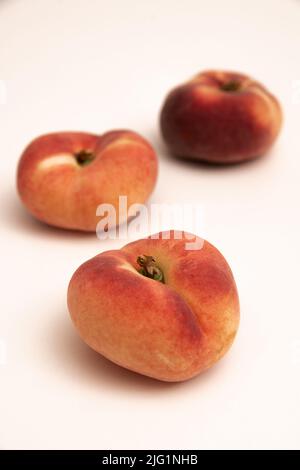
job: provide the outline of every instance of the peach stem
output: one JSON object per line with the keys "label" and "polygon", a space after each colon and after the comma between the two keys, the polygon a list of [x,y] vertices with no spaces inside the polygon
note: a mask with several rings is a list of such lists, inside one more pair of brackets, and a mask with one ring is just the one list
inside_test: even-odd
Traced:
{"label": "peach stem", "polygon": [[234,80],[233,80],[226,82],[221,85],[221,89],[224,91],[233,92],[238,91],[240,87],[240,83]]}
{"label": "peach stem", "polygon": [[164,277],[163,273],[161,269],[156,263],[155,259],[151,256],[146,255],[142,255],[137,257],[137,262],[141,268],[139,271],[140,273],[141,274],[147,277],[158,281],[164,283]]}
{"label": "peach stem", "polygon": [[80,166],[84,166],[90,163],[91,163],[94,158],[94,154],[90,151],[86,150],[81,150],[75,154],[75,157],[77,162]]}

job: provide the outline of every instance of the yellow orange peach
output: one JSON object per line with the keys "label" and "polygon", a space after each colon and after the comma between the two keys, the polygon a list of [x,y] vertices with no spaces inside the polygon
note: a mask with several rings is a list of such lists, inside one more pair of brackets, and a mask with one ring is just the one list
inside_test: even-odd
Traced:
{"label": "yellow orange peach", "polygon": [[[164,381],[182,381],[193,377],[212,366],[227,352],[233,341],[237,331],[239,322],[239,303],[237,289],[230,267],[220,252],[210,243],[187,233],[180,239],[171,231],[127,244],[122,249],[104,252],[86,262],[77,269],[70,282],[68,290],[68,307],[73,322],[83,340],[93,349],[115,363],[133,371]],[[191,250],[191,240],[198,243]]]}
{"label": "yellow orange peach", "polygon": [[126,130],[116,130],[104,134],[100,136],[81,132],[62,132],[44,135],[34,140],[25,150],[20,159],[17,175],[17,185],[19,194],[24,204],[31,214],[40,220],[48,224],[63,228],[87,231],[94,231],[99,220],[96,214],[97,207],[101,204],[110,204],[115,208],[118,220],[118,206],[119,196],[127,196],[128,206],[135,203],[144,203],[154,188],[157,176],[157,160],[155,152],[149,143],[137,133]]}

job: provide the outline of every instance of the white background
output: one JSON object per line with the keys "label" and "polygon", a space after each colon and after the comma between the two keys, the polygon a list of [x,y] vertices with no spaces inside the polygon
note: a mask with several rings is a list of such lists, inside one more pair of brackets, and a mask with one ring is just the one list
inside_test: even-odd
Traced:
{"label": "white background", "polygon": [[[0,413],[0,447],[4,449],[55,448],[299,448],[300,438],[300,278],[299,222],[300,120],[300,2],[296,0],[219,1],[129,0],[125,1],[47,0],[2,0],[0,4],[0,69],[1,89],[0,122],[1,161],[1,208]],[[241,324],[238,336],[229,354],[216,366],[198,378],[182,384],[165,384],[130,373],[104,360],[81,342],[70,321],[66,306],[66,291],[69,279],[77,266],[100,251],[121,246],[123,241],[100,241],[93,235],[76,234],[49,228],[32,220],[21,207],[15,191],[15,170],[20,153],[31,139],[45,132],[59,130],[83,130],[99,133],[118,127],[132,128],[151,140],[160,157],[160,177],[151,201],[197,203],[203,206],[205,221],[202,234],[223,252],[233,269],[241,297]],[[280,98],[284,108],[285,124],[279,140],[267,157],[253,163],[226,168],[210,167],[173,160],[167,153],[159,135],[157,119],[162,101],[168,89],[206,68],[232,69],[247,73],[262,81]]]}

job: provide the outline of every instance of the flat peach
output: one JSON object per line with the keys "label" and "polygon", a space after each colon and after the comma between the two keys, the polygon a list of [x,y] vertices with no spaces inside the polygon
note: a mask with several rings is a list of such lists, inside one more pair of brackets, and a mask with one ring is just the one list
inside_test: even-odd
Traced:
{"label": "flat peach", "polygon": [[155,238],[142,239],[124,246],[121,250],[108,251],[98,255],[80,266],[71,279],[68,291],[68,305],[71,317],[80,335],[89,346],[113,362],[133,371],[164,381],[182,381],[190,378],[209,368],[221,358],[229,349],[237,332],[239,321],[239,305],[237,289],[232,273],[226,261],[219,251],[208,242],[192,236],[194,241],[199,241],[201,249],[187,251],[186,244],[192,235],[185,234],[182,239],[175,239],[174,232],[170,232],[170,239],[164,239],[166,233],[161,233]]}
{"label": "flat peach", "polygon": [[48,224],[63,228],[87,231],[94,231],[99,220],[95,213],[99,204],[110,204],[116,209],[117,221],[119,217],[119,196],[127,196],[128,207],[134,203],[144,203],[154,188],[157,176],[157,159],[154,150],[146,140],[136,133],[128,130],[117,130],[105,133],[101,136],[79,132],[62,132],[44,135],[34,140],[25,150],[20,160],[17,176],[17,185],[20,196],[25,206],[34,217]]}
{"label": "flat peach", "polygon": [[212,70],[203,72],[197,75],[192,79],[174,89],[167,95],[161,111],[160,120],[161,129],[164,140],[172,153],[177,156],[211,163],[226,164],[241,162],[254,159],[263,155],[271,148],[279,133],[282,121],[282,111],[278,101],[263,85],[243,74],[225,71]]}

